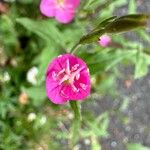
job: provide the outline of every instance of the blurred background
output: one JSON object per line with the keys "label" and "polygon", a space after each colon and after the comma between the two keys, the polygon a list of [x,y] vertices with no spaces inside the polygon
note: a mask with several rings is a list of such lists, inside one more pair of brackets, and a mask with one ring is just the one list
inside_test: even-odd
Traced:
{"label": "blurred background", "polygon": [[[73,22],[64,25],[59,23],[53,18],[47,18],[41,15],[39,8],[40,0],[1,0],[0,3],[0,150],[7,150],[31,149],[36,150],[69,150],[71,128],[73,117],[73,113],[69,104],[62,106],[52,104],[46,97],[44,79],[45,81],[45,73],[48,63],[57,55],[67,52],[78,40],[82,36],[90,31],[100,22],[105,19],[115,15],[120,16],[135,13],[150,13],[150,0],[87,0],[81,1],[80,6],[77,11]],[[88,65],[91,73],[92,89],[91,95],[86,100],[81,103],[81,110],[83,119],[78,141],[73,149],[76,150],[150,150],[150,79],[149,67],[150,63],[150,29],[138,29],[132,32],[122,34],[110,35],[111,41],[108,46],[102,47],[98,42],[92,44],[81,46],[77,51],[76,55],[82,58]]]}

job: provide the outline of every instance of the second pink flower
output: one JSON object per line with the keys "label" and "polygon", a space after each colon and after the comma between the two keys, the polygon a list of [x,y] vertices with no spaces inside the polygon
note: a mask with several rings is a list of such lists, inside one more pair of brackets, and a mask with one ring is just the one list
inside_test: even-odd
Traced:
{"label": "second pink flower", "polygon": [[40,7],[41,13],[46,16],[49,17],[55,17],[58,22],[63,23],[68,23],[72,21],[74,17],[75,13],[76,10],[79,5],[80,1],[81,0],[41,0]]}

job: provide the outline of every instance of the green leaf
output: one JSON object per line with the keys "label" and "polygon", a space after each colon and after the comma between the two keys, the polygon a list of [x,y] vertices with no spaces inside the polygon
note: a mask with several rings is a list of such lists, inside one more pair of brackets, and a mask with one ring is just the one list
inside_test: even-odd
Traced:
{"label": "green leaf", "polygon": [[113,34],[122,32],[126,32],[140,27],[145,27],[147,26],[150,19],[150,15],[138,14],[131,14],[133,15],[128,15],[117,18],[115,16],[107,19],[102,22],[94,29],[88,34],[84,36],[80,39],[79,44],[85,44],[94,42],[98,41],[99,37],[105,33],[109,33]]}
{"label": "green leaf", "polygon": [[138,29],[137,34],[140,35],[143,39],[144,40],[149,43],[150,43],[150,38],[149,33],[147,33],[143,30],[139,30]]}
{"label": "green leaf", "polygon": [[40,82],[38,83],[42,82],[45,76],[46,70],[49,63],[50,61],[51,63],[52,59],[58,55],[58,51],[55,49],[56,47],[55,48],[51,42],[49,43],[51,44],[49,44],[44,48],[40,54],[36,59],[37,59],[37,62],[39,62],[39,69],[38,78]]}
{"label": "green leaf", "polygon": [[95,42],[99,40],[99,37],[105,33],[105,30],[103,29],[99,29],[101,30],[94,31],[84,36],[80,39],[79,44],[85,44]]}
{"label": "green leaf", "polygon": [[22,91],[26,93],[27,93],[28,96],[33,100],[33,104],[37,106],[38,105],[42,105],[40,104],[44,102],[42,101],[46,98],[45,87],[42,85],[43,86],[33,87],[28,88],[22,87]]}
{"label": "green leaf", "polygon": [[123,60],[130,59],[134,56],[135,56],[136,52],[135,50],[131,51],[126,49],[123,51],[120,49],[115,50],[117,51],[113,51],[113,50],[109,52],[107,51],[106,50],[98,53],[96,53],[93,55],[91,55],[90,59],[87,60],[88,68],[89,66],[90,74],[92,75],[102,72],[107,71],[111,69],[117,64],[123,61]]}
{"label": "green leaf", "polygon": [[137,57],[136,61],[135,68],[134,78],[137,79],[144,76],[148,73],[148,65],[150,65],[149,59],[150,61],[150,56],[142,53],[142,51]]}
{"label": "green leaf", "polygon": [[128,13],[131,14],[136,13],[136,4],[135,0],[130,0],[129,2]]}
{"label": "green leaf", "polygon": [[7,46],[11,45],[15,45],[15,47],[18,43],[17,38],[17,36],[13,22],[7,15],[3,15],[1,16],[0,17],[0,43],[2,43]]}
{"label": "green leaf", "polygon": [[98,6],[103,5],[101,4],[105,1],[104,0],[98,1],[100,0],[88,0],[90,1],[86,2],[84,7],[82,8],[85,10],[95,10]]}
{"label": "green leaf", "polygon": [[120,7],[127,4],[127,1],[125,0],[116,0],[115,2],[114,0],[113,6],[114,8],[119,7]]}
{"label": "green leaf", "polygon": [[46,19],[48,20],[33,20],[26,18],[19,18],[15,20],[17,21],[16,22],[22,25],[28,30],[31,32],[35,33],[36,34],[40,37],[46,41],[46,43],[50,43],[48,42],[52,41],[57,44],[65,47],[64,43],[64,38],[61,34],[61,33],[56,26],[55,23],[50,20]]}
{"label": "green leaf", "polygon": [[91,138],[92,145],[91,143],[92,150],[101,150],[101,145],[99,143],[97,138],[95,138],[97,137],[93,135]]}
{"label": "green leaf", "polygon": [[119,109],[122,111],[126,110],[128,108],[130,101],[130,99],[126,97],[122,102],[122,103]]}
{"label": "green leaf", "polygon": [[99,40],[99,37],[105,33],[105,30],[104,29],[106,25],[113,21],[116,17],[117,16],[112,16],[114,17],[109,17],[111,18],[106,19],[98,24],[90,33],[84,36],[80,39],[79,44],[82,44],[91,43]]}
{"label": "green leaf", "polygon": [[109,122],[108,113],[104,113],[102,114],[97,118],[91,122],[92,121],[87,121],[87,125],[88,125],[93,135],[101,137],[104,137],[108,135],[107,129],[109,124]]}
{"label": "green leaf", "polygon": [[19,3],[25,4],[29,4],[33,3],[33,0],[19,0]]}
{"label": "green leaf", "polygon": [[127,145],[127,150],[150,150],[150,148],[149,148],[137,143],[130,143],[128,144]]}
{"label": "green leaf", "polygon": [[137,20],[142,21],[148,21],[148,20],[150,17],[150,15],[148,14],[131,14],[123,16],[122,16],[118,18],[117,19],[117,20],[122,19],[132,19],[136,21],[139,21]]}
{"label": "green leaf", "polygon": [[112,23],[108,24],[105,28],[105,32],[108,33],[114,33],[112,34],[116,33],[125,32],[141,27],[146,27],[150,18],[150,15],[138,14],[132,14],[134,15],[129,15],[120,17],[116,19]]}
{"label": "green leaf", "polygon": [[108,24],[114,21],[115,18],[116,20],[116,16],[112,16],[114,17],[111,17],[107,19],[106,19],[97,25],[98,26],[94,29],[92,30],[94,31],[102,29]]}
{"label": "green leaf", "polygon": [[96,81],[95,85],[92,86],[97,90],[95,91],[97,91],[103,95],[104,94],[107,92],[108,94],[112,95],[112,96],[116,94],[116,86],[115,88],[116,84],[116,77],[113,73],[111,74],[107,73],[109,74],[105,73],[101,73],[96,76]]}

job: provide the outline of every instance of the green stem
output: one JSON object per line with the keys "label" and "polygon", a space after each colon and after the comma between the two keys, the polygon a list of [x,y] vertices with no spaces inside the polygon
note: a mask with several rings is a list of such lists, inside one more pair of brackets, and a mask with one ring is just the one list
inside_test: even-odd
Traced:
{"label": "green stem", "polygon": [[71,54],[74,54],[76,50],[77,50],[80,45],[79,43],[78,43],[74,45],[70,51]]}
{"label": "green stem", "polygon": [[74,113],[74,118],[77,120],[81,120],[81,114],[79,108],[79,103],[78,105],[77,101],[70,101],[71,108],[73,109]]}
{"label": "green stem", "polygon": [[71,147],[75,147],[74,146],[76,143],[78,139],[79,135],[79,131],[81,124],[81,115],[79,105],[76,101],[70,101],[70,105],[72,109],[74,112],[74,118],[72,127],[71,136]]}

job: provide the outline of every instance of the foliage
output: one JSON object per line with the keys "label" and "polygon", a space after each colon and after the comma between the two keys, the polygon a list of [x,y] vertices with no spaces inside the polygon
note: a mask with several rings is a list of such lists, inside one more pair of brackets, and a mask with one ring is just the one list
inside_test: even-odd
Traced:
{"label": "foliage", "polygon": [[[132,16],[127,16],[123,18],[115,16],[111,17],[115,9],[128,3],[126,0],[103,1],[95,0],[86,0],[82,1],[80,7],[77,12],[75,20],[72,23],[65,25],[60,24],[53,19],[49,18],[44,18],[39,11],[39,0],[7,0],[6,5],[2,6],[6,7],[6,11],[0,14],[0,149],[10,150],[23,149],[65,149],[69,149],[72,134],[70,129],[72,118],[72,112],[69,106],[57,106],[51,103],[46,97],[44,84],[46,67],[51,60],[56,56],[63,53],[70,52],[71,48],[77,43],[81,37],[80,44],[95,42],[87,45],[82,45],[77,49],[76,54],[86,62],[90,70],[92,85],[92,93],[111,94],[117,94],[115,82],[120,75],[118,65],[131,64],[135,66],[134,73],[134,78],[137,79],[145,76],[148,72],[148,68],[150,64],[150,49],[143,44],[138,42],[130,41],[122,34],[118,34],[110,35],[113,42],[109,47],[103,48],[99,46],[97,41],[101,33],[111,33],[112,25],[116,29],[119,21],[134,21],[134,25],[140,22],[145,23],[146,19],[141,17],[137,19]],[[107,138],[109,125],[110,112],[104,112],[96,116],[91,112],[83,112],[83,118],[79,138],[79,143],[86,138],[90,139],[92,149],[94,150],[101,149],[100,138]],[[38,69],[38,73],[36,77],[37,83],[36,85],[31,84],[27,79],[27,72],[35,65]],[[142,39],[149,44],[150,38],[144,29],[136,29],[134,32]],[[136,2],[133,0],[129,2],[129,13],[136,13]],[[128,150],[137,148],[137,150],[146,150],[146,148],[136,144],[131,144],[127,146]],[[89,97],[90,102],[86,101],[82,104],[90,103],[93,99]],[[124,30],[121,25],[119,32]],[[87,38],[90,34],[91,39]],[[26,96],[21,95],[25,92]]]}

